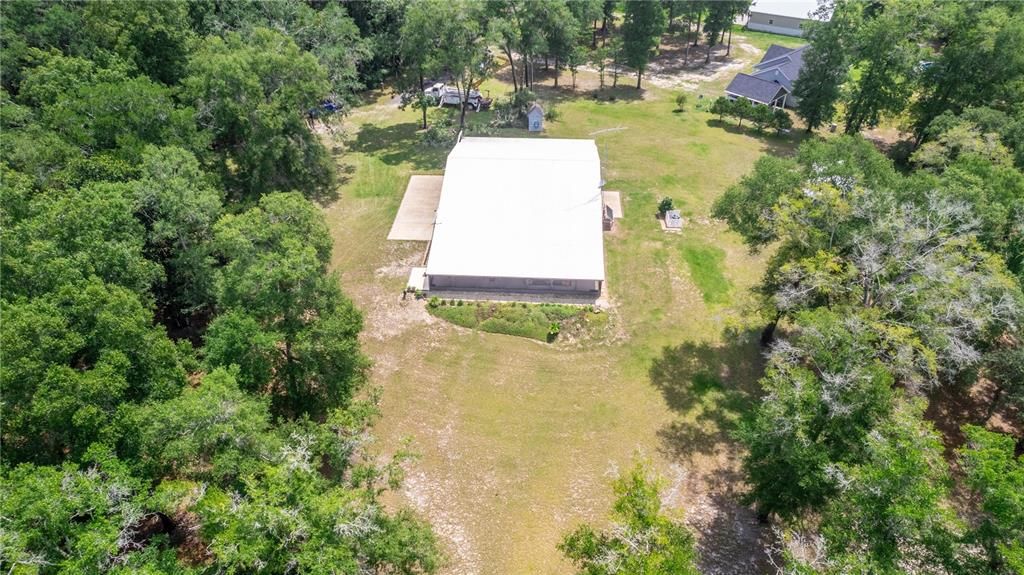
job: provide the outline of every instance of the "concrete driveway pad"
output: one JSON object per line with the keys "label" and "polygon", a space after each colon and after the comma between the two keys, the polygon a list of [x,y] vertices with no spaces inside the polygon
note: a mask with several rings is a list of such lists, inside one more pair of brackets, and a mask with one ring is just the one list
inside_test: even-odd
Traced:
{"label": "concrete driveway pad", "polygon": [[443,176],[437,175],[412,175],[397,214],[387,238],[389,240],[430,241],[433,231],[433,225],[441,191]]}
{"label": "concrete driveway pad", "polygon": [[616,191],[603,191],[603,202],[612,209],[614,219],[620,219],[623,217],[623,213],[620,192]]}

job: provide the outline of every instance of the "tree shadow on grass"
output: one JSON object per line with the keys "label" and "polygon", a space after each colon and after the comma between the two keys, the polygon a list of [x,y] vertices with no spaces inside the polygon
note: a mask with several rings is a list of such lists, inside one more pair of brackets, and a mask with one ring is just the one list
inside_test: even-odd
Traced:
{"label": "tree shadow on grass", "polygon": [[602,88],[581,89],[572,90],[571,79],[566,83],[560,83],[559,87],[544,85],[535,85],[531,90],[544,100],[558,104],[578,100],[595,100],[602,103],[629,102],[642,100],[647,92],[647,88],[636,89],[634,85],[629,85],[621,82],[622,78],[620,75],[620,83],[614,88],[610,84]]}
{"label": "tree shadow on grass", "polygon": [[730,435],[743,416],[752,408],[757,397],[756,382],[763,369],[763,359],[755,331],[746,331],[731,337],[725,344],[688,343],[662,349],[661,356],[654,360],[649,371],[650,380],[662,393],[668,405],[679,417],[658,432],[663,453],[674,459],[687,459],[695,455],[707,455],[715,453],[724,444],[730,442]]}
{"label": "tree shadow on grass", "polygon": [[360,126],[356,139],[348,146],[351,151],[366,153],[373,156],[390,165],[407,163],[417,170],[439,170],[443,168],[448,149],[440,147],[431,147],[421,144],[417,135],[419,123],[404,123],[381,127],[369,123],[365,123]]}
{"label": "tree shadow on grass", "polygon": [[766,527],[752,510],[741,503],[741,494],[733,486],[742,485],[743,477],[739,471],[721,471],[711,479],[719,485],[728,486],[725,490],[707,494],[708,505],[717,511],[701,523],[690,525],[697,531],[698,563],[701,573],[774,573],[772,557],[777,564],[780,558],[775,550],[779,547],[778,539],[773,530]]}
{"label": "tree shadow on grass", "polygon": [[778,135],[774,130],[766,129],[760,133],[746,120],[741,127],[736,122],[728,120],[720,120],[715,117],[706,121],[707,126],[721,129],[731,134],[746,135],[756,138],[764,145],[767,152],[777,156],[786,157],[794,155],[797,147],[809,136],[802,130],[794,130],[788,134]]}
{"label": "tree shadow on grass", "polygon": [[737,425],[756,405],[758,394],[757,380],[763,371],[764,361],[756,329],[728,336],[723,344],[689,343],[664,347],[660,356],[653,361],[649,371],[650,380],[662,393],[670,409],[677,414],[675,420],[658,431],[660,450],[665,457],[680,462],[692,472],[693,481],[682,504],[686,507],[688,522],[698,535],[699,565],[703,573],[772,573],[767,551],[775,547],[773,533],[758,521],[756,513],[742,503],[745,477],[738,463],[739,454],[731,437]]}

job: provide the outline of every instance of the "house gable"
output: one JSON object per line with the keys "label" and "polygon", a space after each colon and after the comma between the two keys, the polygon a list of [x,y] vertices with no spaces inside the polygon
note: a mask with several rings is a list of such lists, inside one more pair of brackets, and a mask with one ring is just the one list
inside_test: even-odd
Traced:
{"label": "house gable", "polygon": [[786,87],[778,83],[746,74],[741,73],[736,76],[725,90],[726,94],[735,97],[744,97],[754,102],[766,105],[777,105],[777,101],[786,96],[789,92]]}

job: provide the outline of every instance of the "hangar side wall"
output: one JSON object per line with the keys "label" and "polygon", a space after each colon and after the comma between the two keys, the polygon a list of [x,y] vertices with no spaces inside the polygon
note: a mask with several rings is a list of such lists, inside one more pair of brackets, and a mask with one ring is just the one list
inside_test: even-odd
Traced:
{"label": "hangar side wall", "polygon": [[786,16],[781,16],[755,12],[751,12],[750,17],[746,25],[751,30],[767,32],[790,36],[803,36],[802,24],[807,20]]}
{"label": "hangar side wall", "polygon": [[592,293],[599,292],[601,287],[601,280],[574,280],[543,278],[522,278],[442,275],[429,275],[428,280],[428,289],[448,289],[482,291],[538,292],[543,293],[561,292],[576,293]]}

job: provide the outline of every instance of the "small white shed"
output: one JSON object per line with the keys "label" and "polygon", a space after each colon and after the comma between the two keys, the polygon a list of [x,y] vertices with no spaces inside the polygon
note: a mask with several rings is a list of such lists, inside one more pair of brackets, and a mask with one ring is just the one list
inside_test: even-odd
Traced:
{"label": "small white shed", "polygon": [[538,132],[543,131],[544,111],[542,107],[537,103],[533,103],[530,107],[527,113],[528,126],[528,130],[532,132]]}

